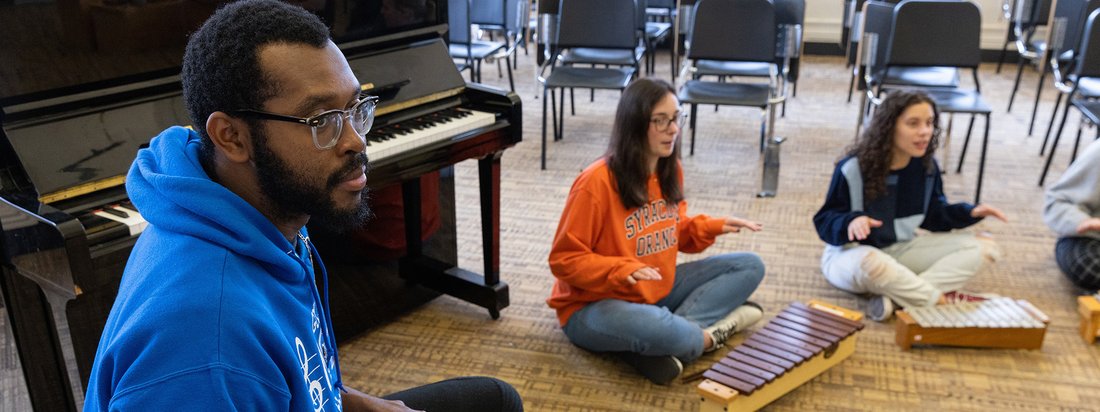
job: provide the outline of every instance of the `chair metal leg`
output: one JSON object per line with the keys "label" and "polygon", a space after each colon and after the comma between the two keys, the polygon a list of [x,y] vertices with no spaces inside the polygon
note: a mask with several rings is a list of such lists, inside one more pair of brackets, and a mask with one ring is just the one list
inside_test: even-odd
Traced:
{"label": "chair metal leg", "polygon": [[564,136],[564,110],[565,102],[564,93],[565,91],[563,87],[561,90],[559,112],[559,122],[558,135],[556,140],[563,140]]}
{"label": "chair metal leg", "polygon": [[1073,105],[1068,102],[1063,110],[1063,116],[1056,133],[1055,133],[1054,138],[1047,156],[1038,184],[1041,188],[1043,186],[1053,158],[1055,154],[1058,143],[1065,124],[1069,109]]}
{"label": "chair metal leg", "polygon": [[1073,148],[1071,155],[1069,164],[1072,164],[1075,160],[1078,152],[1080,141],[1081,135],[1082,137],[1083,126],[1085,122],[1084,115],[1078,125],[1077,131]]}
{"label": "chair metal leg", "polygon": [[966,135],[964,139],[964,143],[962,148],[956,170],[956,174],[960,173],[964,163],[967,150],[975,120],[976,115],[972,114],[969,122]]}
{"label": "chair metal leg", "polygon": [[[574,89],[570,88],[570,93],[571,115],[575,115],[575,102]],[[590,89],[591,97],[590,102],[594,102],[594,89]],[[563,102],[564,100],[564,95],[563,97]]]}
{"label": "chair metal leg", "polygon": [[[551,116],[553,123],[553,140],[558,142],[559,138],[559,120],[557,115],[558,111],[557,106],[557,100],[556,95],[552,89],[549,93],[550,99],[550,106]],[[545,102],[545,95],[544,100]]]}
{"label": "chair metal leg", "polygon": [[697,104],[691,104],[690,113],[690,126],[692,131],[691,138],[690,146],[690,150],[689,154],[693,156],[694,154],[695,139],[696,131],[696,126]]}
{"label": "chair metal leg", "polygon": [[797,96],[797,86],[798,82],[797,81],[793,81],[792,83],[791,81],[792,87],[792,93],[791,97],[794,98],[798,97]]}
{"label": "chair metal leg", "polygon": [[860,108],[857,119],[857,124],[855,130],[855,135],[853,140],[858,140],[860,135],[864,120],[865,116],[867,115],[868,107],[867,107],[869,103],[867,98],[866,93],[860,93],[861,96],[860,101]]}
{"label": "chair metal leg", "polygon": [[546,161],[547,139],[546,135],[547,123],[547,88],[544,87],[543,91],[542,106],[541,150],[541,170],[546,170]]}
{"label": "chair metal leg", "polygon": [[[1021,56],[1017,65],[1017,70],[1013,87],[1010,94],[1008,105],[1006,111],[1010,113],[1014,100],[1014,98],[1018,90],[1022,75],[1024,64],[1025,59]],[[998,67],[999,70],[1000,63]]]}
{"label": "chair metal leg", "polygon": [[1027,135],[1030,136],[1032,135],[1035,121],[1045,79],[1046,72],[1047,71],[1043,70],[1040,75],[1039,82],[1037,87],[1035,99]]}
{"label": "chair metal leg", "polygon": [[1052,111],[1050,120],[1049,120],[1047,129],[1045,133],[1039,154],[1040,158],[1044,153],[1052,130],[1056,119],[1057,119],[1058,109],[1062,101],[1063,95],[1062,93],[1059,93],[1056,98],[1055,106]]}
{"label": "chair metal leg", "polygon": [[[1006,34],[1006,41],[1002,47],[999,56],[998,61],[995,72],[998,75],[1001,71],[1001,67],[1005,60],[1008,46],[1010,43],[1008,36]],[[1012,30],[1010,26],[1010,30]],[[1019,58],[1022,59],[1022,57]]]}
{"label": "chair metal leg", "polygon": [[[514,94],[515,90],[512,66],[507,62],[508,58],[505,58],[506,67],[507,67],[508,78],[510,86],[510,89]],[[498,62],[499,64],[499,59]]]}
{"label": "chair metal leg", "polygon": [[984,174],[984,168],[987,154],[988,140],[991,124],[991,113],[985,114],[986,118],[985,126],[979,163],[979,170],[977,178],[977,186],[974,204],[980,204],[980,199]]}

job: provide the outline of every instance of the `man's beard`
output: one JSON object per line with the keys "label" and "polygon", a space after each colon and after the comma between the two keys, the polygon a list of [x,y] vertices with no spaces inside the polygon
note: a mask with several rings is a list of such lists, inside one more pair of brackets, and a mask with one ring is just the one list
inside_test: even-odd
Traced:
{"label": "man's beard", "polygon": [[362,190],[359,203],[350,209],[338,209],[332,199],[332,194],[343,178],[353,171],[357,171],[367,165],[367,157],[365,153],[360,153],[351,158],[346,165],[329,176],[323,188],[312,187],[305,178],[295,173],[288,164],[273,153],[267,146],[267,136],[255,127],[253,131],[255,152],[254,157],[261,192],[271,204],[271,211],[276,219],[285,219],[295,215],[305,214],[310,215],[310,224],[332,233],[342,233],[361,228],[372,215],[367,200],[367,189]]}

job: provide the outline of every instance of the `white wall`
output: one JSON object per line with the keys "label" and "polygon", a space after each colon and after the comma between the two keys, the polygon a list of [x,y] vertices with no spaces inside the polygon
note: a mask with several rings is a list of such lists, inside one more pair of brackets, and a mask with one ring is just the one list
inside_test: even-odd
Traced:
{"label": "white wall", "polygon": [[[807,0],[806,8],[805,25],[803,32],[805,41],[816,43],[839,43],[842,24],[844,0]],[[982,37],[981,48],[989,50],[1000,50],[1004,40],[1007,27],[1007,22],[1002,13],[1002,0],[972,0],[980,6],[982,13]]]}

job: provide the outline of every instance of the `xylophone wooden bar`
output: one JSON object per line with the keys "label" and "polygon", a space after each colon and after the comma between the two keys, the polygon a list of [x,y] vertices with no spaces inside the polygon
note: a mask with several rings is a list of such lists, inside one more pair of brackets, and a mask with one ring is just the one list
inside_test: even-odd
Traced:
{"label": "xylophone wooden bar", "polygon": [[1092,345],[1100,334],[1100,294],[1097,295],[1078,296],[1078,312],[1080,316],[1080,333],[1085,342]]}
{"label": "xylophone wooden bar", "polygon": [[811,300],[809,304],[793,303],[777,315],[774,319],[751,335],[703,374],[704,381],[696,387],[701,397],[701,412],[757,410],[806,382],[845,359],[854,352],[857,332],[862,329],[862,314],[842,308]]}
{"label": "xylophone wooden bar", "polygon": [[974,302],[958,305],[946,305],[927,308],[916,308],[896,311],[895,340],[901,349],[907,351],[915,344],[989,348],[1040,349],[1042,345],[1049,320],[1045,315],[1029,303],[1005,298],[998,298],[982,302]]}

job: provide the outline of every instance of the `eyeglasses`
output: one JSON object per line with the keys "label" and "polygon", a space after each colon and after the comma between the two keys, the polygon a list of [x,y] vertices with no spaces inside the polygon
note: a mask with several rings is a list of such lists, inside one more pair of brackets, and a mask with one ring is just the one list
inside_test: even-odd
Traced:
{"label": "eyeglasses", "polygon": [[654,118],[650,121],[658,132],[667,132],[671,126],[671,124],[675,122],[680,129],[682,129],[686,121],[688,115],[685,113],[678,113],[671,118],[661,117]]}
{"label": "eyeglasses", "polygon": [[267,120],[272,120],[299,123],[310,127],[314,144],[317,148],[322,150],[329,149],[335,146],[339,140],[346,119],[350,121],[353,129],[360,137],[364,137],[371,129],[374,119],[374,113],[379,98],[375,96],[367,96],[357,101],[350,109],[338,110],[330,110],[305,118],[284,115],[249,109],[233,110],[232,114],[252,117]]}

